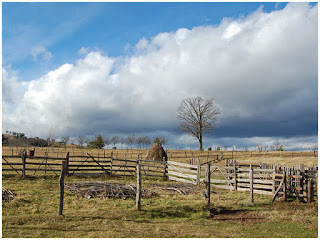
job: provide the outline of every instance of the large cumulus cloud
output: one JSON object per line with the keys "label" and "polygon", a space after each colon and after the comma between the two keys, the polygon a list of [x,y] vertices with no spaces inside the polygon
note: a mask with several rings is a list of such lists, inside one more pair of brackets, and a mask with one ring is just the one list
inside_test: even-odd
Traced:
{"label": "large cumulus cloud", "polygon": [[[26,91],[18,106],[3,112],[3,128],[46,137],[51,127],[57,136],[102,133],[164,131],[177,131],[178,126],[176,110],[181,100],[189,96],[213,97],[223,112],[217,124],[217,132],[222,136],[278,135],[313,134],[317,134],[317,5],[313,7],[305,3],[291,3],[282,10],[265,13],[261,8],[246,18],[232,19],[223,19],[218,26],[201,26],[190,29],[181,28],[173,32],[160,33],[150,39],[143,38],[130,50],[131,54],[115,58],[111,58],[98,51],[91,52],[73,64],[67,63],[36,80],[30,82]],[[4,84],[11,79],[4,77]]]}

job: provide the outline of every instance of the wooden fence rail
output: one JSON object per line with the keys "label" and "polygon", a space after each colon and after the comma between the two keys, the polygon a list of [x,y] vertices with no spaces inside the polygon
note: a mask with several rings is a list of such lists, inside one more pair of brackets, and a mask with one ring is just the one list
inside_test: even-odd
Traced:
{"label": "wooden fence rail", "polygon": [[114,158],[112,154],[109,156],[93,156],[87,153],[87,156],[71,156],[67,153],[66,158],[56,157],[52,157],[47,154],[44,156],[38,156],[16,155],[2,156],[2,176],[17,174],[25,176],[30,175],[34,175],[40,172],[45,174],[54,174],[58,176],[61,170],[62,161],[67,161],[67,169],[66,176],[79,176],[83,177],[90,176],[99,176],[103,175],[118,176],[136,176],[136,165],[137,160],[141,166],[141,176],[162,177],[167,177],[167,163],[164,161],[155,161],[140,159],[135,160]]}
{"label": "wooden fence rail", "polygon": [[[315,197],[318,197],[317,191],[318,179],[318,167],[306,168],[302,165],[298,166],[285,166],[277,164],[272,165],[263,163],[257,164],[240,164],[235,160],[226,160],[226,166],[214,166],[215,159],[201,163],[199,159],[192,164],[177,162],[171,160],[167,161],[156,161],[141,159],[139,157],[135,160],[123,159],[105,155],[93,156],[88,153],[87,156],[71,156],[67,153],[66,158],[57,157],[57,158],[47,155],[41,156],[13,155],[2,155],[2,176],[17,174],[21,175],[25,178],[30,175],[35,175],[38,171],[45,174],[54,174],[58,176],[62,166],[62,161],[66,161],[67,166],[66,175],[69,176],[83,176],[82,177],[107,175],[112,176],[136,176],[136,164],[139,163],[141,170],[141,175],[146,176],[166,178],[176,181],[198,185],[205,183],[205,165],[211,164],[211,171],[210,183],[213,187],[235,191],[246,191],[273,196],[280,195],[287,197],[295,197],[302,201],[313,201]],[[285,179],[283,184],[284,175]]]}

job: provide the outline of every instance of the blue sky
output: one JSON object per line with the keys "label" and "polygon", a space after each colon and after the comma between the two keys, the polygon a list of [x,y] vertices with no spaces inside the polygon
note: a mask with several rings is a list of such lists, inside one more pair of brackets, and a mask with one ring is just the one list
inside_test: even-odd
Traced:
{"label": "blue sky", "polygon": [[3,131],[10,130],[46,138],[51,128],[56,138],[66,135],[73,137],[81,135],[93,136],[99,133],[106,135],[124,135],[132,133],[151,136],[168,135],[170,147],[197,148],[197,142],[179,130],[176,109],[183,98],[191,96],[213,97],[222,111],[215,130],[205,136],[205,147],[223,145],[253,148],[262,141],[269,146],[275,138],[286,142],[289,149],[304,149],[317,148],[318,116],[317,50],[318,46],[317,3],[159,3],[6,3],[2,3],[2,47]]}
{"label": "blue sky", "polygon": [[[236,18],[247,15],[262,6],[265,12],[283,8],[286,3],[169,3],[40,3],[23,3],[3,2],[3,66],[9,65],[20,71],[23,76],[23,80],[29,81],[42,75],[66,62],[75,62],[79,57],[78,51],[83,47],[89,47],[93,49],[98,49],[109,56],[115,57],[131,53],[125,48],[134,45],[143,37],[148,39],[160,32],[168,32],[183,28],[191,28],[203,25],[218,25],[223,18]],[[31,53],[32,49],[39,46],[43,47],[53,55],[50,61],[35,61]]]}

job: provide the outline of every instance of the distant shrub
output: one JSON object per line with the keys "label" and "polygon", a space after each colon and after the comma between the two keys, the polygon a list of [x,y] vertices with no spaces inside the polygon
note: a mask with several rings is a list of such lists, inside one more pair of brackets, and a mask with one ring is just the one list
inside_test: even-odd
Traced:
{"label": "distant shrub", "polygon": [[112,149],[117,149],[117,147],[113,147]]}
{"label": "distant shrub", "polygon": [[210,147],[209,146],[208,151],[212,151],[212,148]]}
{"label": "distant shrub", "polygon": [[220,151],[221,150],[219,146],[217,147],[217,151]]}

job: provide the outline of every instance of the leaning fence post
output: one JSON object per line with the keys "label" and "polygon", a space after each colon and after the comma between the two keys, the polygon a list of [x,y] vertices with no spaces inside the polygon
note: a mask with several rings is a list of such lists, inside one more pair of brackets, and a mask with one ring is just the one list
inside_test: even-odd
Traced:
{"label": "leaning fence post", "polygon": [[139,212],[141,209],[141,164],[140,166],[139,161],[137,161],[136,166],[137,181],[136,194],[136,208]]}
{"label": "leaning fence post", "polygon": [[59,178],[59,182],[60,196],[60,202],[59,211],[59,215],[62,215],[63,209],[64,193],[64,180],[66,172],[67,167],[67,163],[64,159],[64,161],[62,161],[62,167],[61,174]]}
{"label": "leaning fence post", "polygon": [[210,208],[210,164],[207,164],[206,173],[206,188],[207,204],[208,208]]}
{"label": "leaning fence post", "polygon": [[26,179],[26,152],[25,150],[22,154],[22,169],[23,179]]}
{"label": "leaning fence post", "polygon": [[253,173],[252,164],[250,164],[250,172],[249,176],[250,180],[250,192],[251,204],[255,203],[254,202],[253,189]]}

